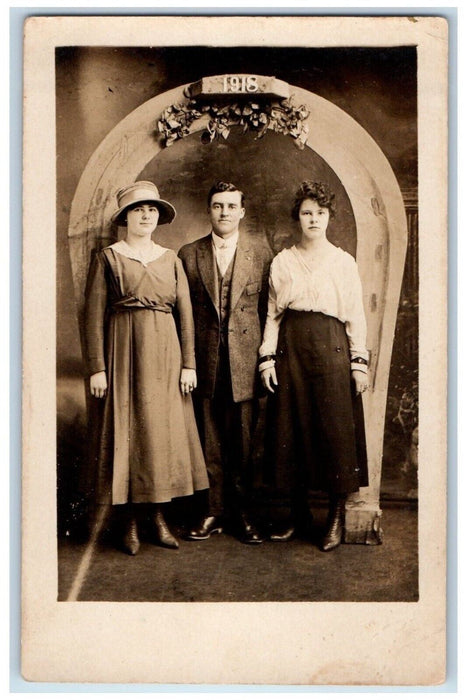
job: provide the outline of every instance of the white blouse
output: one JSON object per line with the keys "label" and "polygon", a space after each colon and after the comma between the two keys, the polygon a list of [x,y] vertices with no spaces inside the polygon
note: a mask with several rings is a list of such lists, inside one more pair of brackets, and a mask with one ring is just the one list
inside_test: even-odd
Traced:
{"label": "white blouse", "polygon": [[[335,246],[330,247],[322,260],[311,263],[305,259],[297,248],[293,247],[280,252],[273,260],[270,271],[268,310],[262,345],[259,349],[259,357],[276,354],[280,323],[286,309],[320,312],[338,319],[345,324],[352,359],[358,357],[368,360],[368,352],[366,348],[366,321],[364,312],[361,283],[356,262],[350,254]],[[366,372],[366,365],[352,364],[352,369],[360,369]]]}

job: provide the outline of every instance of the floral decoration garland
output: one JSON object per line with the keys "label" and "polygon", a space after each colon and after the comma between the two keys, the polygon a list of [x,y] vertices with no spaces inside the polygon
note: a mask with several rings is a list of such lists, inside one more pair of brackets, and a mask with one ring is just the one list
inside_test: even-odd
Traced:
{"label": "floral decoration garland", "polygon": [[206,129],[200,137],[203,144],[211,143],[217,138],[228,139],[232,125],[243,125],[243,133],[250,131],[255,132],[255,139],[263,138],[269,128],[276,132],[291,136],[298,148],[303,149],[308,137],[308,126],[305,122],[309,115],[309,110],[303,105],[297,108],[292,104],[291,99],[284,99],[279,102],[271,103],[263,103],[252,101],[222,105],[214,103],[204,103],[192,98],[187,104],[175,104],[166,108],[157,122],[158,133],[162,134],[165,147],[170,146],[176,141],[189,135],[191,125],[197,120],[204,116],[209,116],[209,121]]}

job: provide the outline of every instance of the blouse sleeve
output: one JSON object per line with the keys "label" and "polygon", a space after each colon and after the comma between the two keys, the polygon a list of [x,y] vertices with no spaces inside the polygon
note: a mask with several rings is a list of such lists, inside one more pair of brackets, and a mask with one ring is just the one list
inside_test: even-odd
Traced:
{"label": "blouse sleeve", "polygon": [[279,302],[279,293],[287,281],[287,270],[281,264],[281,259],[276,256],[271,265],[269,277],[269,285],[268,308],[262,343],[259,349],[259,357],[262,358],[276,353],[280,326],[284,314],[285,308],[282,308]]}
{"label": "blouse sleeve", "polygon": [[89,375],[106,370],[104,347],[104,336],[105,314],[107,302],[107,286],[104,266],[101,255],[96,254],[92,262],[87,281],[85,296],[85,319],[84,323],[85,341],[85,359],[87,371]]}
{"label": "blouse sleeve", "polygon": [[189,369],[196,369],[195,354],[194,350],[195,346],[194,323],[188,281],[184,270],[182,261],[176,256],[175,264],[176,280],[177,280],[176,301],[180,327],[180,340],[181,346],[183,367]]}
{"label": "blouse sleeve", "polygon": [[[369,353],[366,347],[366,343],[367,327],[363,304],[363,296],[361,283],[356,262],[352,259],[349,266],[348,283],[348,293],[346,296],[346,319],[345,326],[350,348],[351,358],[351,368],[366,371]],[[356,358],[360,358],[366,362],[355,362]]]}

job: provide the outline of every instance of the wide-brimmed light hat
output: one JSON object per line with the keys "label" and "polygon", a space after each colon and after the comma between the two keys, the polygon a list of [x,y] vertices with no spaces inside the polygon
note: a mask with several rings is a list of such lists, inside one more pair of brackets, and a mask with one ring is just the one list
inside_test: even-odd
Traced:
{"label": "wide-brimmed light hat", "polygon": [[116,195],[118,208],[111,217],[112,222],[122,226],[125,225],[125,211],[131,206],[140,202],[155,202],[160,213],[158,225],[164,224],[172,222],[176,215],[176,210],[170,203],[160,198],[158,189],[151,181],[138,181],[117,191]]}

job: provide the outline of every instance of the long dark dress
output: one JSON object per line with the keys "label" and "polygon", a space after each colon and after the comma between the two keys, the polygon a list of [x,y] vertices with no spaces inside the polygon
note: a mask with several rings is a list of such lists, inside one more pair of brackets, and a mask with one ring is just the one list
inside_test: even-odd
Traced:
{"label": "long dark dress", "polygon": [[[182,396],[179,383],[181,367],[194,368],[194,332],[188,284],[181,264],[173,250],[162,249],[159,257],[146,264],[126,256],[109,247],[97,254],[91,268],[87,286],[85,332],[89,375],[105,369],[109,388],[105,399],[92,399],[101,409],[98,452],[96,456],[96,499],[98,503],[122,504],[128,502],[163,503],[208,487],[207,473],[194,417],[191,396]],[[180,343],[173,311],[178,312]]]}

